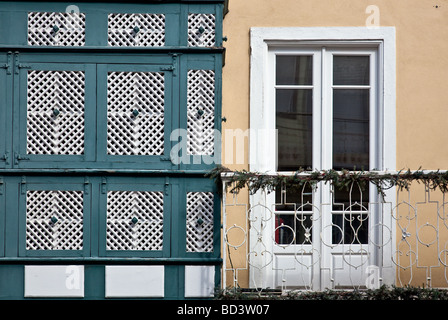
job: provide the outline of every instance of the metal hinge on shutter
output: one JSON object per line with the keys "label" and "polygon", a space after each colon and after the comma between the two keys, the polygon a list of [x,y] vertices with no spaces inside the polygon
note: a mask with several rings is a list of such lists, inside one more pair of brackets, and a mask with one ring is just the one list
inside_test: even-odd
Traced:
{"label": "metal hinge on shutter", "polygon": [[106,194],[107,192],[107,179],[106,177],[102,177],[101,186],[101,192],[102,194]]}
{"label": "metal hinge on shutter", "polygon": [[175,69],[175,67],[171,65],[172,66],[162,67],[161,66],[160,71],[174,71]]}
{"label": "metal hinge on shutter", "polygon": [[30,69],[31,67],[32,66],[20,63],[19,54],[19,52],[15,52],[14,57],[14,72],[15,74],[19,74],[19,70],[22,69]]}
{"label": "metal hinge on shutter", "polygon": [[7,150],[4,155],[0,157],[0,161],[1,160],[5,161],[5,164],[8,165],[9,165],[9,153]]}
{"label": "metal hinge on shutter", "polygon": [[164,71],[173,72],[173,74],[174,78],[177,74],[176,71],[176,67],[173,65],[169,65],[171,66],[162,67],[161,66],[160,71]]}
{"label": "metal hinge on shutter", "polygon": [[90,190],[90,181],[89,177],[85,177],[84,180],[84,194],[89,194]]}
{"label": "metal hinge on shutter", "polygon": [[7,76],[12,74],[12,60],[11,55],[12,57],[12,52],[8,52],[7,57],[7,63],[5,64],[0,65],[0,68],[6,69]]}
{"label": "metal hinge on shutter", "polygon": [[89,194],[90,186],[90,182],[89,177],[85,177],[84,182],[84,192],[87,196]]}
{"label": "metal hinge on shutter", "polygon": [[26,194],[27,189],[26,186],[26,180],[25,176],[22,176],[21,181],[20,187],[21,191],[21,194]]}
{"label": "metal hinge on shutter", "polygon": [[19,163],[19,161],[26,160],[30,160],[30,158],[28,157],[26,157],[16,152],[14,154],[15,164],[18,165]]}
{"label": "metal hinge on shutter", "polygon": [[178,60],[179,54],[172,54],[172,65],[171,65],[160,67],[160,71],[164,71],[173,72],[173,77],[176,77],[177,75],[177,70]]}
{"label": "metal hinge on shutter", "polygon": [[2,177],[0,177],[0,195],[3,195],[4,193],[4,182]]}
{"label": "metal hinge on shutter", "polygon": [[169,177],[165,177],[164,191],[165,195],[169,195],[169,188],[170,186]]}

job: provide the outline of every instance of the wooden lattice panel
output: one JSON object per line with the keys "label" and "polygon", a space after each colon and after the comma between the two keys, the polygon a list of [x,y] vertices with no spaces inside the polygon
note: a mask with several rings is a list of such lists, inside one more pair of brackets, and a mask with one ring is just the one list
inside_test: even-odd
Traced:
{"label": "wooden lattice panel", "polygon": [[83,191],[42,190],[29,190],[26,194],[26,250],[83,250]]}
{"label": "wooden lattice panel", "polygon": [[84,153],[84,102],[85,80],[84,72],[80,71],[58,71],[28,70],[27,91],[27,154],[54,154],[79,155]]}
{"label": "wooden lattice panel", "polygon": [[163,200],[163,192],[123,191],[108,191],[107,196],[107,215],[106,250],[162,250],[163,246]]}
{"label": "wooden lattice panel", "polygon": [[188,109],[187,116],[187,152],[191,155],[213,155],[214,149],[215,94],[215,75],[213,70],[188,70],[188,100],[187,105]]}
{"label": "wooden lattice panel", "polygon": [[119,14],[116,13],[108,15],[108,46],[133,46],[156,47],[165,46],[165,15],[161,14]]}
{"label": "wooden lattice panel", "polygon": [[214,223],[213,224],[214,217],[214,196],[212,192],[187,192],[187,205],[186,240],[186,248],[187,252],[213,252],[213,233]]}
{"label": "wooden lattice panel", "polygon": [[188,14],[188,45],[191,47],[211,47],[215,46],[215,15],[211,14]]}
{"label": "wooden lattice panel", "polygon": [[84,46],[85,42],[85,14],[81,13],[44,12],[28,12],[28,44],[32,46]]}
{"label": "wooden lattice panel", "polygon": [[110,72],[108,75],[107,126],[107,153],[111,155],[162,155],[164,151],[164,74],[157,72]]}

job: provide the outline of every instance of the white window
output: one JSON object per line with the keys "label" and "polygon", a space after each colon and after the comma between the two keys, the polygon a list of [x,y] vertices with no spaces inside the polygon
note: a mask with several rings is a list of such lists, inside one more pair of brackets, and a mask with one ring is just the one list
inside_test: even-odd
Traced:
{"label": "white window", "polygon": [[367,170],[379,167],[378,151],[374,139],[380,135],[377,129],[377,98],[378,92],[377,65],[377,48],[364,48],[360,47],[340,48],[325,46],[310,48],[305,45],[292,47],[273,47],[269,48],[268,67],[268,78],[273,89],[269,95],[268,105],[275,107],[275,127],[278,133],[277,148],[277,156],[274,171],[295,171],[299,169],[330,169]]}
{"label": "white window", "polygon": [[[340,170],[393,170],[395,166],[395,46],[393,28],[382,28],[371,30],[364,28],[253,28],[251,34],[251,133],[256,133],[263,129],[276,130],[276,138],[262,140],[252,136],[250,148],[250,170],[261,172],[286,172],[300,169],[319,170],[331,169]],[[329,185],[321,184],[317,193],[306,187],[299,192],[279,191],[265,197],[267,207],[272,209],[274,219],[270,219],[264,231],[273,241],[268,247],[272,263],[266,269],[262,264],[252,269],[252,276],[264,279],[262,286],[277,287],[342,287],[364,282],[360,266],[374,264],[383,253],[375,249],[376,238],[372,242],[372,227],[383,221],[368,204],[375,201],[376,193],[372,190],[346,192],[332,189]],[[259,194],[251,198],[252,205],[260,203]],[[346,264],[358,270],[354,274]],[[350,262],[347,258],[346,252],[350,252]],[[383,274],[386,282],[389,275]]]}

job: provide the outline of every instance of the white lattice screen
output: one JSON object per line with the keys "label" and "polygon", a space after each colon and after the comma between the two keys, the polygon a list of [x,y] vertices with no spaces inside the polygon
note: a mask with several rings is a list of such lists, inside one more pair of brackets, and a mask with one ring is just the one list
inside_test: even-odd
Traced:
{"label": "white lattice screen", "polygon": [[191,155],[212,155],[214,152],[214,145],[215,91],[215,75],[213,70],[188,70],[188,99],[187,106],[188,110],[187,115],[188,116],[187,123],[187,152]]}
{"label": "white lattice screen", "polygon": [[213,221],[214,217],[214,196],[212,192],[187,192],[187,206],[186,229],[186,248],[187,252],[213,252],[213,229],[214,225]]}
{"label": "white lattice screen", "polygon": [[81,13],[44,12],[28,12],[28,44],[34,46],[84,46],[85,42],[85,14]]}
{"label": "white lattice screen", "polygon": [[83,250],[83,191],[42,190],[29,190],[26,194],[26,250]]}
{"label": "white lattice screen", "polygon": [[136,46],[157,47],[165,45],[165,15],[161,14],[119,14],[116,13],[108,15],[108,46]]}
{"label": "white lattice screen", "polygon": [[80,71],[58,71],[28,70],[27,91],[27,154],[55,154],[78,155],[84,153],[84,102],[85,80],[84,72]]}
{"label": "white lattice screen", "polygon": [[107,153],[113,155],[162,155],[164,151],[164,74],[157,72],[108,72],[107,127]]}
{"label": "white lattice screen", "polygon": [[123,191],[108,191],[107,196],[107,217],[106,250],[163,250],[163,192]]}
{"label": "white lattice screen", "polygon": [[215,44],[215,15],[211,14],[188,14],[188,45],[196,47],[213,47]]}

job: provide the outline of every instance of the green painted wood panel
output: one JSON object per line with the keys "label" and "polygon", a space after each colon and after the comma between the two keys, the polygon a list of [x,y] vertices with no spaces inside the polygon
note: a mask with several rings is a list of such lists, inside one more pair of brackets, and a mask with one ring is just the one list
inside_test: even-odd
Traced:
{"label": "green painted wood panel", "polygon": [[[40,46],[34,45],[28,40],[28,12],[66,12],[73,3],[29,1],[0,2],[0,299],[24,299],[24,265],[64,265],[79,264],[85,267],[85,299],[105,299],[105,265],[165,265],[165,299],[184,299],[185,265],[216,265],[215,283],[220,284],[220,197],[213,182],[203,174],[220,163],[221,151],[220,137],[214,140],[214,155],[206,159],[200,155],[185,154],[181,162],[173,162],[173,151],[183,140],[171,134],[177,129],[187,132],[191,126],[188,80],[190,71],[205,71],[213,74],[213,129],[221,131],[221,98],[223,56],[222,39],[222,23],[225,0],[180,1],[145,1],[129,3],[83,2],[76,4],[85,18],[82,45],[60,46],[55,42]],[[131,76],[141,76],[144,82],[134,80],[133,98],[147,101],[148,92],[139,92],[147,82],[163,81],[163,152],[139,152],[139,141],[128,139],[128,133],[124,133],[122,144],[133,144],[134,154],[121,154],[110,151],[108,129],[135,121],[128,113],[138,109],[138,115],[151,119],[150,113],[157,109],[130,108],[111,116],[114,106],[108,81],[117,75],[124,82],[117,90],[126,92]],[[111,13],[128,14],[162,14],[165,22],[163,46],[111,46],[108,37],[108,18]],[[81,75],[83,91],[83,132],[82,151],[71,152],[67,141],[76,140],[69,124],[59,127],[62,117],[69,112],[56,104],[60,88],[52,77],[57,77],[67,86],[67,78],[76,78]],[[207,248],[198,243],[199,253],[187,249],[187,240],[195,231],[195,222],[207,217],[196,217],[187,203],[190,195],[207,204],[213,194],[211,222],[213,226]],[[191,14],[214,16],[213,47],[192,46],[189,42],[189,17]],[[82,242],[66,248],[58,237],[71,238],[48,230],[69,220],[63,215],[70,210],[82,213]],[[136,217],[135,225],[146,223],[147,229],[156,228],[148,236],[157,235],[162,241],[137,240],[142,235],[131,225]],[[28,239],[37,227],[50,238],[33,248]],[[160,215],[145,215],[138,210],[145,205],[157,207],[154,212],[163,210],[163,222]],[[108,243],[108,233],[120,236],[131,239],[122,245]],[[67,100],[71,106],[79,101],[79,90],[75,89]],[[111,206],[122,207],[126,215],[114,217]],[[35,105],[43,108],[36,111],[30,107],[30,101],[37,96]],[[52,227],[49,220],[56,215],[57,220]],[[54,215],[46,206],[59,209]],[[59,141],[49,145],[45,139]],[[40,212],[51,212],[41,218]],[[34,86],[30,86],[29,79],[34,79]],[[142,141],[150,140],[151,136],[145,136]],[[32,208],[38,202],[42,207]],[[31,121],[35,131],[30,131]],[[45,239],[42,234],[35,237]]]}

